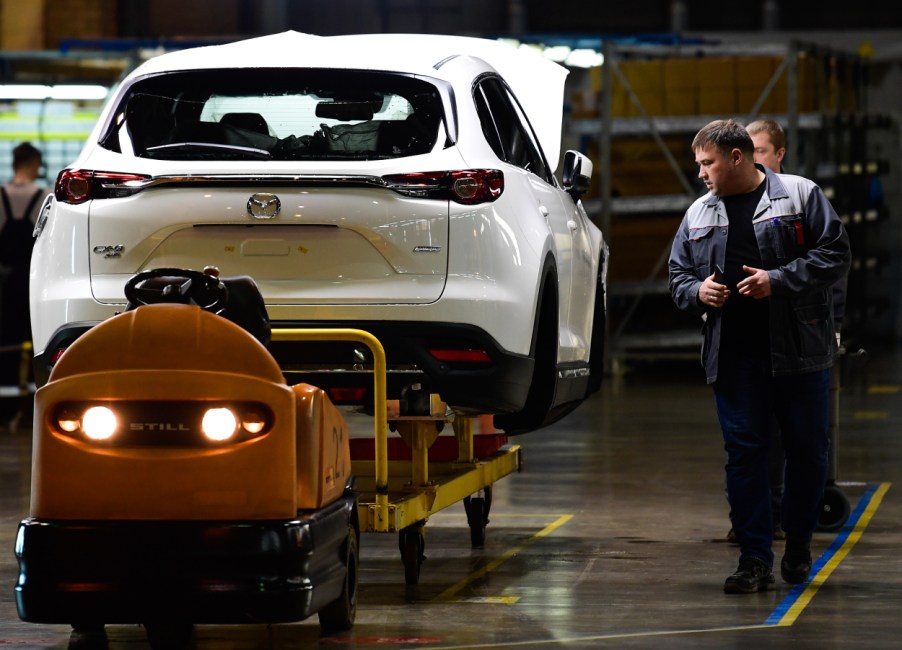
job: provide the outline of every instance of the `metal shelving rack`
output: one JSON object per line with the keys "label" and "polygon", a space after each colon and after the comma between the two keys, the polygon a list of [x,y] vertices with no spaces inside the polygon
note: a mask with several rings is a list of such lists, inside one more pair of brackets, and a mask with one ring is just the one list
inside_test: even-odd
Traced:
{"label": "metal shelving rack", "polygon": [[[854,236],[866,247],[866,240],[855,224],[868,220],[884,219],[889,211],[857,208],[862,198],[861,181],[876,163],[855,163],[867,150],[868,120],[844,117],[861,114],[866,108],[862,75],[837,75],[831,87],[818,90],[833,93],[836,108],[804,112],[799,110],[799,54],[804,53],[830,65],[856,57],[796,43],[780,46],[723,46],[715,44],[667,45],[625,45],[606,41],[601,45],[604,57],[598,118],[570,119],[568,133],[595,141],[599,154],[600,192],[597,198],[585,201],[587,210],[610,238],[613,218],[647,214],[672,215],[674,232],[684,211],[703,190],[693,185],[665,142],[667,136],[690,137],[712,119],[737,116],[707,114],[672,116],[650,115],[621,69],[620,62],[626,58],[776,56],[781,59],[748,112],[737,115],[747,122],[762,116],[782,123],[787,134],[787,158],[793,171],[819,181],[826,190],[845,196],[853,186],[857,199],[833,203]],[[700,322],[675,323],[662,316],[659,327],[647,331],[632,327],[638,313],[648,303],[662,315],[674,316],[665,274],[670,242],[642,277],[609,281],[609,315],[606,339],[607,368],[617,374],[628,360],[698,359],[701,343]],[[615,139],[652,138],[683,189],[683,193],[621,197],[613,193],[611,150]],[[850,276],[850,291],[857,286],[860,295],[849,297],[850,321],[859,323],[873,306],[862,305],[867,278],[853,272]],[[617,117],[613,115],[612,92],[615,80],[624,88],[638,117]],[[786,78],[786,110],[779,113],[765,113],[761,110],[776,87]],[[863,252],[859,265],[864,271],[875,266],[868,250]],[[854,153],[849,159],[828,136],[832,134]],[[839,105],[844,94],[855,98],[853,110]],[[612,259],[618,254],[617,242],[610,240]],[[854,122],[855,128],[845,129],[846,121]],[[840,179],[835,188],[830,183],[834,177]],[[852,65],[862,65],[862,61],[852,60]],[[848,178],[857,172],[857,182]],[[825,163],[834,173],[826,173]]]}

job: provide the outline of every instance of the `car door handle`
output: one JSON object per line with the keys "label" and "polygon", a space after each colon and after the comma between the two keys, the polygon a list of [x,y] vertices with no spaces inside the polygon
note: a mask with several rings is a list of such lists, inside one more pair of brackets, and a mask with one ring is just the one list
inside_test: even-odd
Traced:
{"label": "car door handle", "polygon": [[568,220],[567,224],[568,228],[572,231],[576,231],[578,228],[578,223],[574,220]]}
{"label": "car door handle", "polygon": [[548,217],[550,213],[546,206],[543,205],[539,205],[538,208],[539,212],[545,217]]}

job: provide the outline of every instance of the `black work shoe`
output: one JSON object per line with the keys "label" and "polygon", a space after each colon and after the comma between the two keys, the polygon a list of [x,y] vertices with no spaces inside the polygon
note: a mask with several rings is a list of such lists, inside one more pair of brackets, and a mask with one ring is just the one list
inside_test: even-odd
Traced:
{"label": "black work shoe", "polygon": [[756,558],[741,559],[736,572],[729,576],[724,583],[724,592],[730,594],[753,593],[775,589],[775,579],[771,569],[761,560]]}
{"label": "black work shoe", "polygon": [[812,560],[810,550],[810,542],[807,540],[800,540],[788,537],[786,543],[784,556],[781,561],[781,575],[784,581],[791,584],[799,584],[807,581],[812,567]]}
{"label": "black work shoe", "polygon": [[734,529],[731,527],[726,536],[726,541],[732,544],[738,544],[738,539]]}

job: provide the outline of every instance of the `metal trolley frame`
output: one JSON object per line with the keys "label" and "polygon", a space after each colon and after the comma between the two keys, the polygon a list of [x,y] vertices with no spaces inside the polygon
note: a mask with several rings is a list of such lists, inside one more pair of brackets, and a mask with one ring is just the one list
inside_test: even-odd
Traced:
{"label": "metal trolley frame", "polygon": [[[475,435],[475,417],[462,417],[449,412],[438,396],[432,395],[429,414],[418,416],[403,416],[389,406],[386,395],[386,359],[383,347],[376,337],[362,329],[272,329],[272,341],[325,340],[358,342],[365,344],[373,353],[374,411],[374,432],[372,453],[361,453],[352,446],[352,467],[359,496],[358,511],[361,532],[397,533],[406,583],[412,585],[418,582],[425,546],[425,525],[428,517],[462,500],[466,511],[472,547],[483,546],[491,501],[491,487],[499,479],[521,469],[521,450],[519,445],[507,444],[507,436],[501,434]],[[456,446],[449,459],[445,445],[441,461],[434,445],[445,425],[451,422]],[[397,431],[409,451],[390,460],[388,426]]]}

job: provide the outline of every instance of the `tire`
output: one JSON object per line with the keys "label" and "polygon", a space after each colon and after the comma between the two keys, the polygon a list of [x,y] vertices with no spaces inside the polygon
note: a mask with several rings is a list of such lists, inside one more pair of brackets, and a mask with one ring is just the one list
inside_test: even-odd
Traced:
{"label": "tire", "polygon": [[505,415],[496,415],[494,419],[495,425],[509,435],[517,435],[530,432],[551,423],[558,418],[552,417],[552,407],[555,397],[557,372],[558,330],[558,302],[555,277],[552,275],[546,278],[546,284],[541,296],[541,308],[538,315],[537,332],[534,348],[534,366],[533,375],[524,408],[516,413]]}
{"label": "tire", "polygon": [[482,548],[485,544],[485,536],[486,530],[484,513],[485,507],[485,500],[481,497],[466,497],[464,501],[470,532],[471,546],[474,548]]}
{"label": "tire", "polygon": [[341,595],[334,601],[319,611],[318,616],[322,633],[327,634],[348,630],[352,627],[356,618],[359,580],[359,537],[355,525],[350,525],[348,531],[348,535],[345,546],[346,573]]}
{"label": "tire", "polygon": [[488,486],[483,489],[484,497],[465,497],[463,500],[470,531],[471,546],[474,548],[481,548],[485,546],[486,534],[486,530],[489,519],[488,517],[491,504],[491,486]]}
{"label": "tire", "polygon": [[415,524],[399,531],[399,546],[402,562],[404,566],[405,583],[410,586],[418,584],[422,562],[425,560],[424,551],[425,545],[424,526]]}
{"label": "tire", "polygon": [[830,484],[825,487],[824,493],[819,510],[819,514],[816,529],[822,532],[834,532],[840,530],[845,524],[851,512],[851,506],[849,500],[838,486]]}

